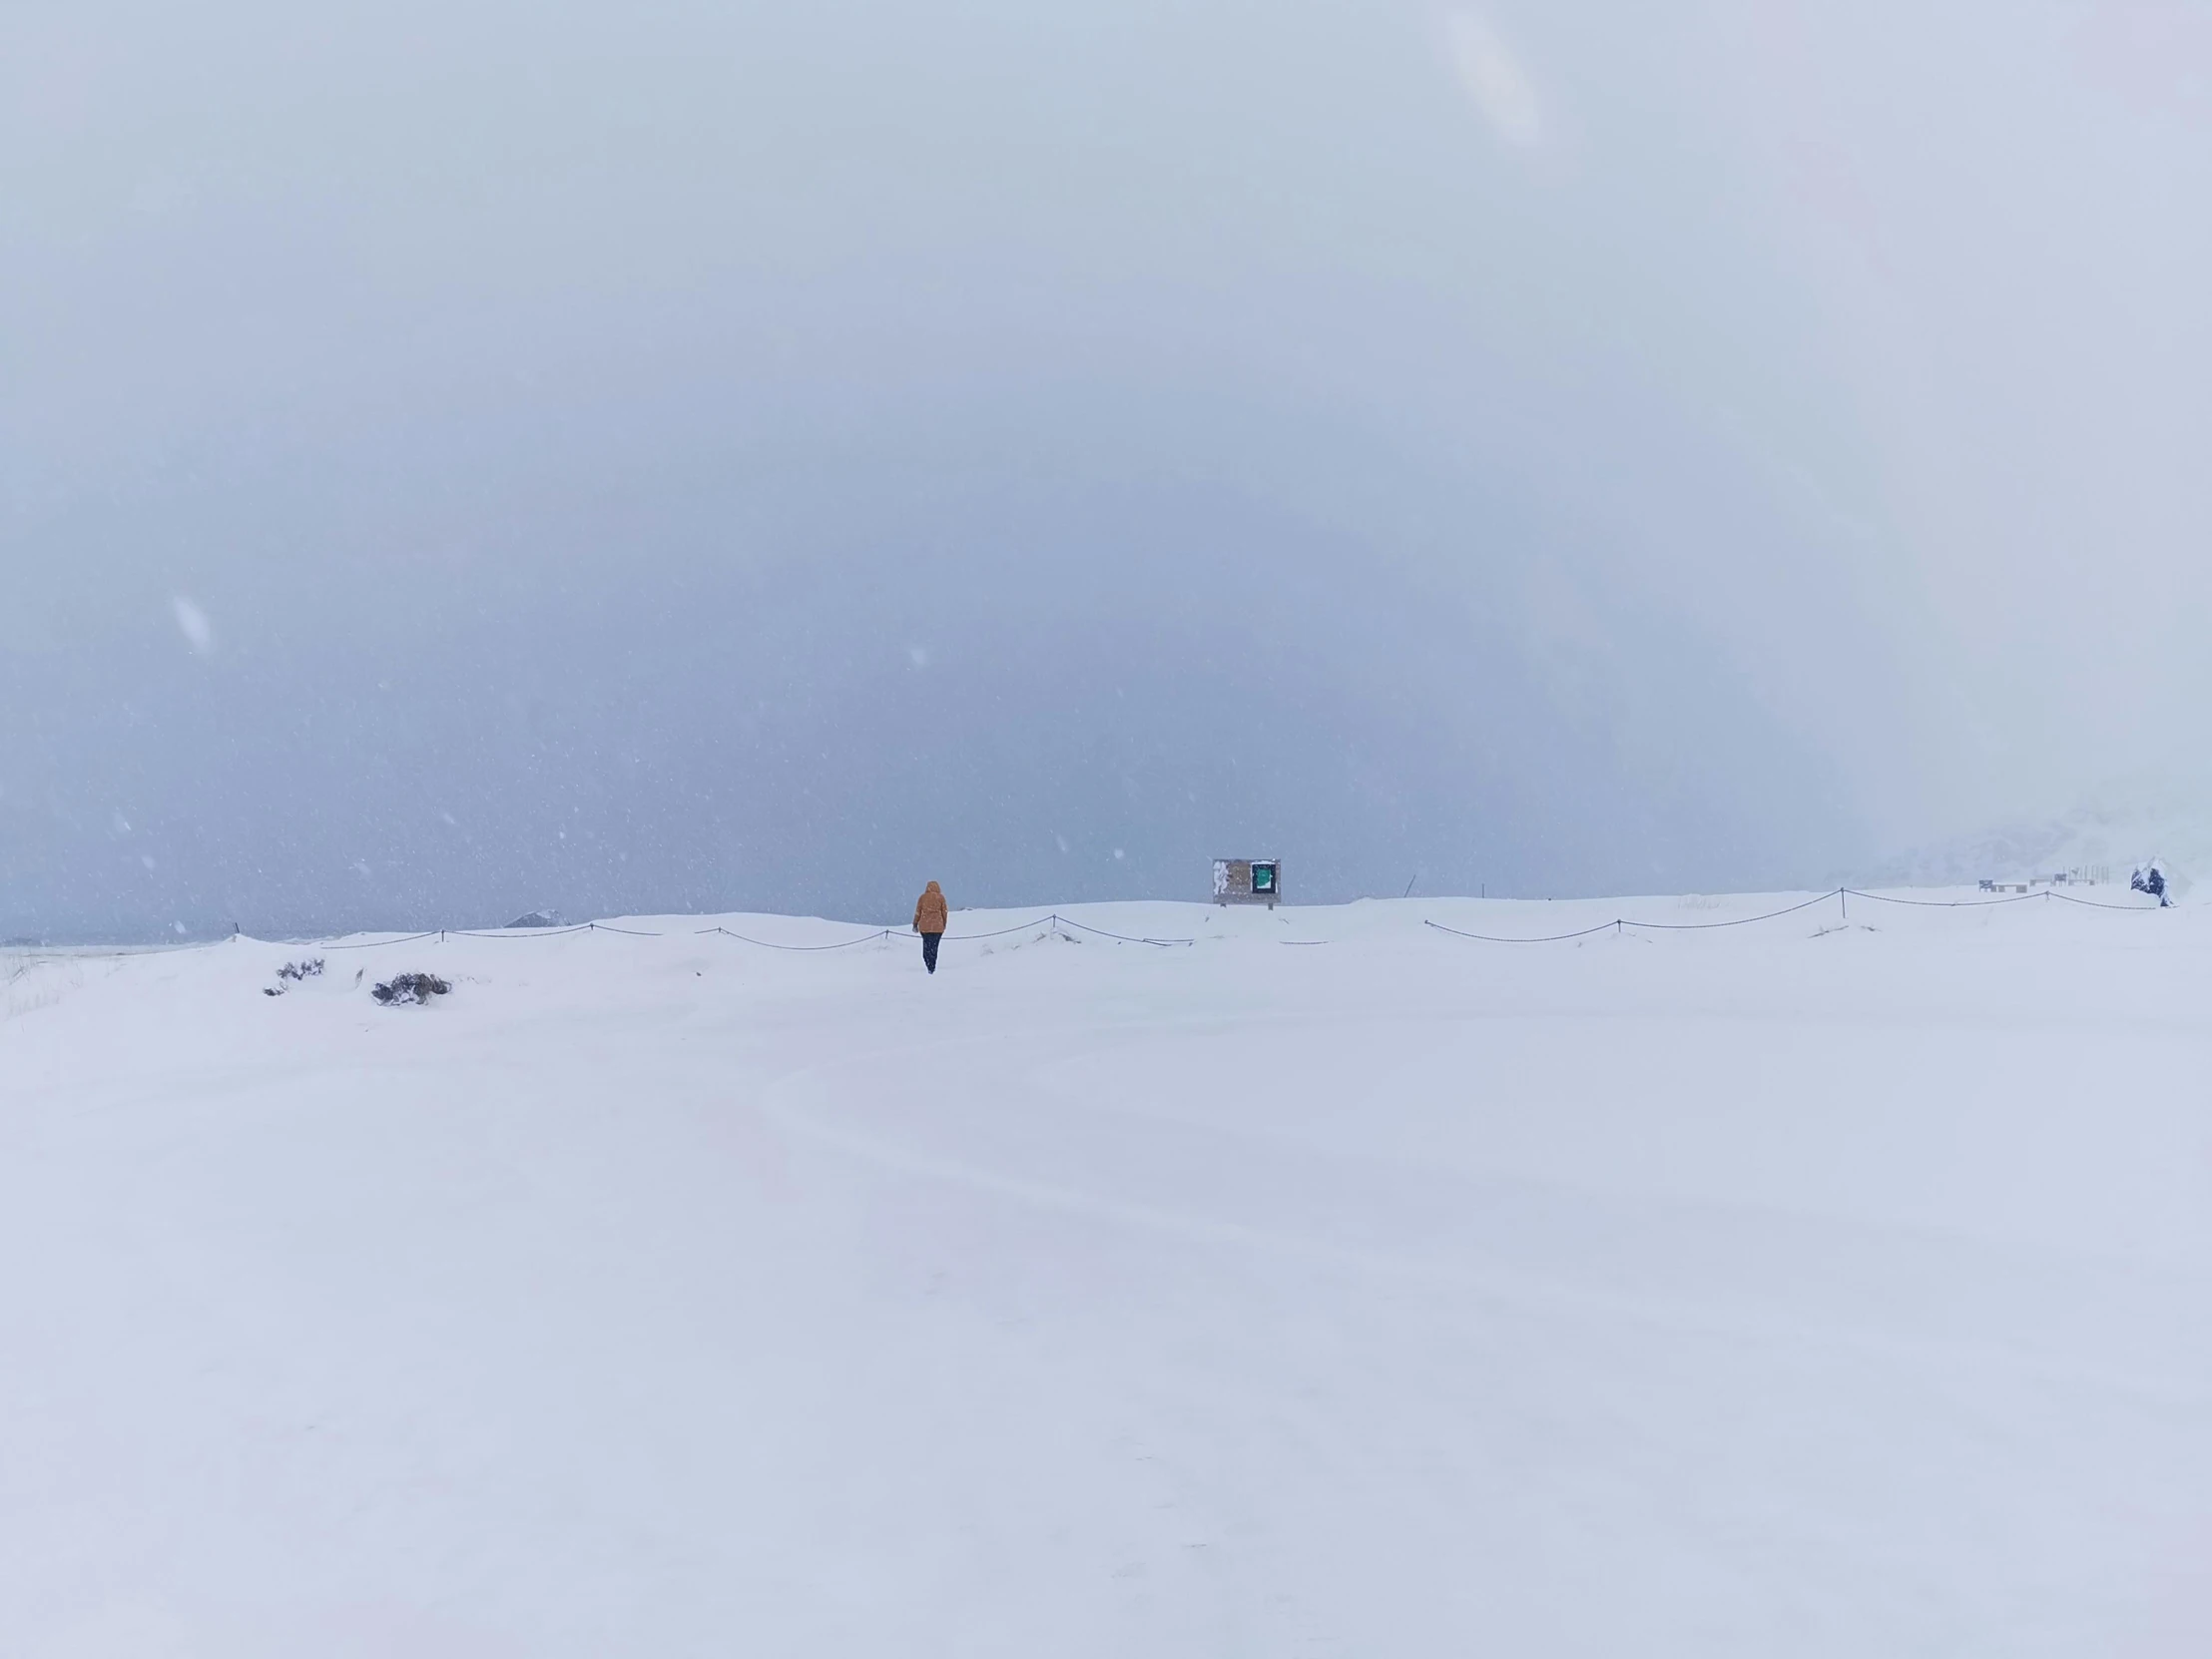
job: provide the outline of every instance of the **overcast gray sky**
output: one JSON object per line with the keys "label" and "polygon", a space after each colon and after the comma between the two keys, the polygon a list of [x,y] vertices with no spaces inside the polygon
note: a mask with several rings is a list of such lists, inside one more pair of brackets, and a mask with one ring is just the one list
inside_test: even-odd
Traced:
{"label": "overcast gray sky", "polygon": [[963,903],[1201,892],[1215,852],[1279,852],[1296,897],[1459,888],[1536,893],[1801,882],[2137,776],[2201,772],[2212,598],[2212,9],[2198,0],[1709,0],[1437,6],[1386,0],[814,0],[808,4],[434,0],[14,0],[0,32],[0,930],[57,936],[495,921],[540,903],[579,913],[746,905],[889,917],[933,874]]}

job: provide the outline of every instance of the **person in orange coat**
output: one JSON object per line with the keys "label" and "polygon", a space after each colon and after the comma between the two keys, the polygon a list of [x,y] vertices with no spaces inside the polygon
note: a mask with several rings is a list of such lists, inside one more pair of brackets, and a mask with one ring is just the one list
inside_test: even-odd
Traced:
{"label": "person in orange coat", "polygon": [[923,961],[929,973],[934,974],[940,940],[948,922],[948,904],[936,880],[930,880],[917,902],[912,926],[921,937]]}

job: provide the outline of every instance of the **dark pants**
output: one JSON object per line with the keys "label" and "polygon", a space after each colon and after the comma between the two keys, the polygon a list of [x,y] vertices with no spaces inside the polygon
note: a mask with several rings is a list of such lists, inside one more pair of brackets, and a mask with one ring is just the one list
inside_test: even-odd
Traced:
{"label": "dark pants", "polygon": [[921,934],[922,956],[925,966],[932,975],[935,970],[939,943],[943,934],[935,932],[926,932]]}

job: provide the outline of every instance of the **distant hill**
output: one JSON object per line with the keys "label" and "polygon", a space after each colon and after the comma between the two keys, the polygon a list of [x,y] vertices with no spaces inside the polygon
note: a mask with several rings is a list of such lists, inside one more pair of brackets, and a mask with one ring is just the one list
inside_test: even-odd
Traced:
{"label": "distant hill", "polygon": [[2154,859],[2160,862],[2177,897],[2189,892],[2193,877],[2212,872],[2212,805],[2171,794],[2145,802],[2085,805],[2056,819],[2021,823],[1908,851],[1877,870],[1877,880],[1944,886],[1986,878],[2019,879],[2088,866],[2106,865],[2114,882],[2124,885],[2133,869]]}

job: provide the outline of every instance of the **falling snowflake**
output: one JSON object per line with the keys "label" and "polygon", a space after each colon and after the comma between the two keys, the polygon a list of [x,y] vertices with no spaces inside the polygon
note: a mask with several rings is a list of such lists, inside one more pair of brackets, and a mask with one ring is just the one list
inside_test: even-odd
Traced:
{"label": "falling snowflake", "polygon": [[190,598],[180,595],[173,598],[174,612],[178,625],[195,652],[205,655],[213,650],[215,641],[212,624],[206,612]]}

